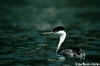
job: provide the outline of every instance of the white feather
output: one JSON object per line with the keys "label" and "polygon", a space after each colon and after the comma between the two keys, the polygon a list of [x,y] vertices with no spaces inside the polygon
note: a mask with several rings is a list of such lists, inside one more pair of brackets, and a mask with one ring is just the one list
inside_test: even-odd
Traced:
{"label": "white feather", "polygon": [[60,31],[59,31],[55,33],[60,35],[60,39],[58,44],[56,52],[59,50],[66,37],[66,33],[64,30]]}

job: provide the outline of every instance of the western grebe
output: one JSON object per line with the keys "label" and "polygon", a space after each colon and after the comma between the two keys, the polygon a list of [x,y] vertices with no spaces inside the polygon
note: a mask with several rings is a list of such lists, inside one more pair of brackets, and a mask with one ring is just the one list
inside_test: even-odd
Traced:
{"label": "western grebe", "polygon": [[57,55],[60,55],[69,57],[74,58],[78,58],[82,59],[85,58],[85,54],[86,55],[84,50],[81,48],[77,48],[73,46],[72,48],[69,44],[68,47],[66,42],[66,46],[64,46],[64,42],[67,36],[67,34],[64,27],[60,26],[57,27],[52,30],[52,32],[46,32],[43,34],[52,34],[59,35],[59,40],[58,45],[56,51]]}

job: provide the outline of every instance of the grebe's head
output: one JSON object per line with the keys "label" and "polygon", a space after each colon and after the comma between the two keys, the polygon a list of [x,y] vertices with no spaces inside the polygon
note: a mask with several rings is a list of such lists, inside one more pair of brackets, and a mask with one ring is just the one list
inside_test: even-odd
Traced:
{"label": "grebe's head", "polygon": [[57,26],[59,27],[54,28],[52,32],[53,32],[58,35],[62,35],[66,33],[65,30],[66,29],[62,26]]}
{"label": "grebe's head", "polygon": [[66,33],[65,30],[66,29],[62,26],[58,26],[54,28],[51,32],[46,32],[42,34],[53,34],[58,35],[62,35]]}

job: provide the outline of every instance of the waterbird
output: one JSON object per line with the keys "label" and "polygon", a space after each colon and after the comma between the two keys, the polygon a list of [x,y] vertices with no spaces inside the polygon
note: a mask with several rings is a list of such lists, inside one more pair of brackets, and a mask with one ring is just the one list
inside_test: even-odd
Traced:
{"label": "waterbird", "polygon": [[85,51],[81,48],[77,47],[79,48],[74,47],[74,44],[73,47],[71,47],[73,46],[68,44],[68,46],[66,42],[65,45],[67,46],[64,46],[64,42],[66,38],[67,39],[66,37],[68,36],[66,31],[64,27],[62,26],[58,26],[54,28],[51,32],[46,32],[42,34],[50,34],[59,35],[59,40],[58,45],[56,51],[56,52],[58,56],[61,55],[66,56],[72,58],[77,58],[84,59],[86,55]]}

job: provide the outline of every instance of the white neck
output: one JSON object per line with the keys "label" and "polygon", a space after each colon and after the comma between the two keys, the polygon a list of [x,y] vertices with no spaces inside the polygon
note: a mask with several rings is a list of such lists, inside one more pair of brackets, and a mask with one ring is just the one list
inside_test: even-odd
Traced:
{"label": "white neck", "polygon": [[58,32],[60,35],[60,40],[58,44],[58,46],[56,52],[59,50],[66,37],[66,32],[64,31],[60,31]]}

